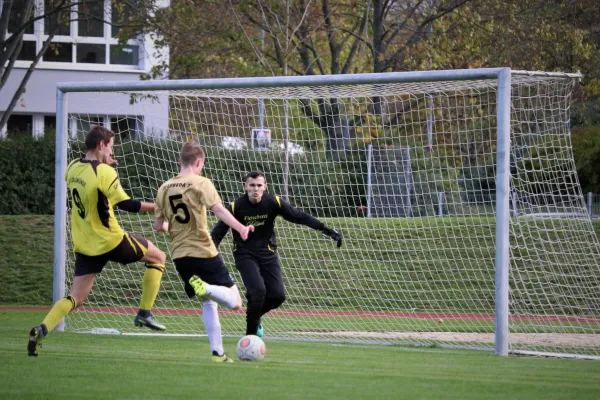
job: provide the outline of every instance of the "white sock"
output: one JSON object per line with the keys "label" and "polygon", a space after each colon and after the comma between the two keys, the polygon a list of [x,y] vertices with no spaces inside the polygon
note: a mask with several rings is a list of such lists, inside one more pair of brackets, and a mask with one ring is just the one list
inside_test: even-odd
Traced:
{"label": "white sock", "polygon": [[221,286],[206,284],[207,291],[205,296],[214,301],[225,308],[230,309],[234,308],[238,303],[237,289],[236,285],[231,288]]}
{"label": "white sock", "polygon": [[221,327],[217,307],[217,303],[211,300],[203,302],[203,312],[202,316],[203,320],[210,344],[211,352],[215,351],[221,356],[224,352],[222,340]]}

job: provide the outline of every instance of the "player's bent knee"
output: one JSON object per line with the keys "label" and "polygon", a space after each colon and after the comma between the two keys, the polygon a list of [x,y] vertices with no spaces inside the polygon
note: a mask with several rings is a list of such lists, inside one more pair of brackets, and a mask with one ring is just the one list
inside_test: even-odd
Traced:
{"label": "player's bent knee", "polygon": [[159,256],[158,254],[160,264],[163,264],[163,266],[166,262],[166,255],[163,251],[159,250],[158,249],[159,253]]}
{"label": "player's bent knee", "polygon": [[286,297],[285,295],[281,295],[281,296],[274,297],[272,300],[274,304],[275,307],[278,307],[284,303],[286,299]]}
{"label": "player's bent knee", "polygon": [[238,310],[242,309],[242,303],[241,296],[239,290],[239,288],[234,284],[230,289],[234,295],[235,297],[236,302],[234,306],[230,309],[234,310]]}
{"label": "player's bent knee", "polygon": [[77,297],[72,294],[71,295],[64,297],[68,300],[71,301],[72,305],[72,307],[71,311],[74,310],[82,305],[84,301],[84,299],[78,299]]}
{"label": "player's bent knee", "polygon": [[153,242],[148,241],[148,251],[145,257],[144,256],[145,261],[164,265],[166,261],[166,254],[152,243]]}
{"label": "player's bent knee", "polygon": [[248,290],[248,296],[254,299],[264,299],[266,295],[266,288],[264,287],[257,287],[249,289]]}

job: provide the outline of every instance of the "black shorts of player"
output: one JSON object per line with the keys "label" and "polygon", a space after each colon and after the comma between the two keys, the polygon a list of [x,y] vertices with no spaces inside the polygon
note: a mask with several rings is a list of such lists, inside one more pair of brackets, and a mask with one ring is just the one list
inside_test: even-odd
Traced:
{"label": "black shorts of player", "polygon": [[194,288],[189,284],[189,280],[193,275],[197,275],[205,282],[209,284],[228,287],[232,287],[234,282],[226,267],[220,254],[212,258],[184,257],[178,258],[173,260],[177,271],[184,283],[186,295],[191,298],[195,296]]}
{"label": "black shorts of player", "polygon": [[108,262],[112,261],[124,264],[132,263],[140,260],[148,252],[148,240],[132,233],[125,232],[122,241],[112,250],[103,254],[94,256],[90,256],[75,252],[75,276],[81,276],[93,273],[100,273]]}

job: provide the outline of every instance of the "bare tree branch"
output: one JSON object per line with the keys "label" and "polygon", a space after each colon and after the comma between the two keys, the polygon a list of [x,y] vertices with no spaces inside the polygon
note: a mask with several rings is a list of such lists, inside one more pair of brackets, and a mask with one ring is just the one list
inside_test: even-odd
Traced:
{"label": "bare tree branch", "polygon": [[57,29],[50,34],[44,43],[42,47],[29,67],[22,80],[5,112],[0,120],[0,127],[5,126],[18,100],[24,91],[29,79],[30,78],[38,63],[49,47],[57,31]]}
{"label": "bare tree branch", "polygon": [[352,35],[352,33],[349,33],[348,37],[354,36],[355,39],[345,63],[342,69],[341,73],[344,74],[348,73],[354,61],[354,58],[361,44],[361,40],[360,37],[364,37],[366,34],[369,19],[368,19],[370,11],[370,2],[366,8],[362,18],[362,22],[359,35]]}
{"label": "bare tree branch", "polygon": [[6,0],[3,4],[2,11],[0,15],[0,48],[4,46],[4,41],[6,37],[7,31],[11,10],[13,0]]}

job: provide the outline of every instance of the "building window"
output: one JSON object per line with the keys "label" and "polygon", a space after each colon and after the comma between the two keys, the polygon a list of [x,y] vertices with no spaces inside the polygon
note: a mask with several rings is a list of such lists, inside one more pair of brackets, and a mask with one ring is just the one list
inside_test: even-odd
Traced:
{"label": "building window", "polygon": [[71,126],[71,133],[72,137],[77,137],[83,140],[94,125],[103,126],[103,117],[87,115],[73,115],[71,118],[72,123]]}
{"label": "building window", "polygon": [[143,127],[142,122],[142,117],[111,117],[111,129],[115,134],[120,136],[121,140],[126,138],[135,139],[140,139]]}
{"label": "building window", "polygon": [[[122,45],[115,36],[119,31],[119,27],[114,24],[124,24],[130,17],[137,1],[127,2],[117,2],[113,0],[73,1],[72,9],[59,12],[52,12],[65,0],[34,0],[36,15],[50,14],[39,23],[39,31],[34,32],[34,24],[29,27],[24,38],[25,43],[18,59],[30,61],[34,59],[36,48],[40,48],[51,33],[56,35],[51,46],[43,57],[43,62],[78,63],[87,64],[128,66],[138,70],[140,63],[140,54],[142,50],[137,39],[132,38]],[[11,14],[12,30],[16,25],[15,21],[19,19],[14,17],[25,11],[20,2],[15,1],[12,6],[17,10],[15,14]]]}
{"label": "building window", "polygon": [[52,115],[47,115],[45,116],[44,117],[44,132],[55,131],[56,131],[56,116]]}
{"label": "building window", "polygon": [[105,53],[105,44],[86,44],[80,43],[76,45],[77,49],[77,62],[82,63],[105,64],[106,60]]}
{"label": "building window", "polygon": [[[20,22],[21,22],[26,10],[25,7],[24,2],[14,1],[11,8],[10,13],[10,17],[8,23],[8,29],[7,29],[9,33],[15,33],[21,26]],[[32,23],[26,26],[24,33],[27,34],[34,34],[34,24]],[[34,18],[33,11],[34,13],[34,6],[32,5],[28,19],[31,20]]]}
{"label": "building window", "polygon": [[13,114],[8,118],[7,125],[7,135],[21,134],[25,134],[32,135],[33,115],[23,115]]}
{"label": "building window", "polygon": [[110,64],[131,65],[138,65],[139,59],[139,50],[138,46],[128,46],[114,45],[110,45]]}
{"label": "building window", "polygon": [[72,56],[73,48],[72,50],[73,45],[69,43],[52,43],[44,55],[43,58],[44,61],[57,62],[72,62]]}
{"label": "building window", "polygon": [[32,61],[35,59],[36,55],[36,42],[34,41],[28,41],[24,40],[22,46],[21,50],[17,57],[17,60],[21,60]]}
{"label": "building window", "polygon": [[119,33],[121,29],[121,26],[125,24],[130,20],[133,15],[134,11],[132,4],[139,4],[139,0],[135,0],[134,2],[113,2],[111,10],[112,20],[113,25],[111,27],[111,37],[115,38]]}
{"label": "building window", "polygon": [[78,36],[85,37],[103,37],[104,35],[105,18],[104,11],[104,6],[101,2],[98,1],[89,3],[82,2],[78,4]]}
{"label": "building window", "polygon": [[70,18],[71,20],[70,12],[65,12],[53,13],[55,8],[56,0],[44,0],[44,14],[48,15],[44,20],[44,34],[47,35],[54,31],[55,35],[64,36],[71,36],[70,27]]}

